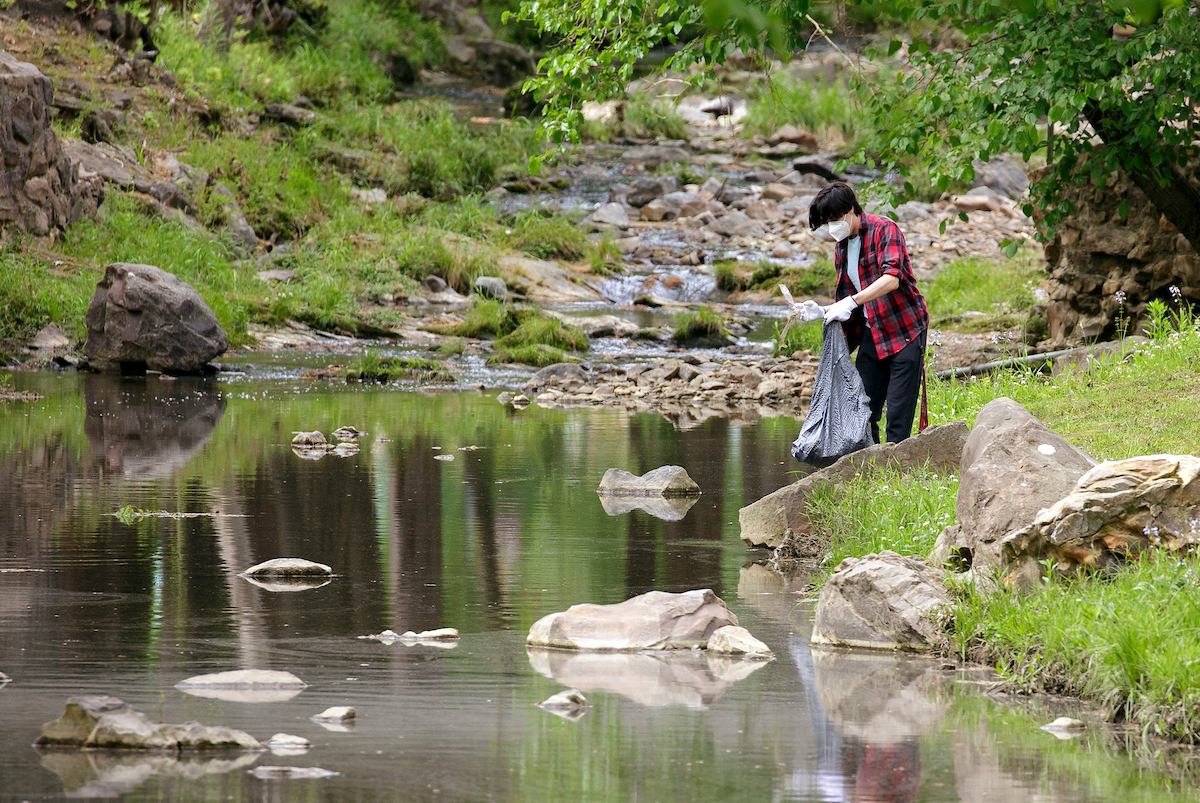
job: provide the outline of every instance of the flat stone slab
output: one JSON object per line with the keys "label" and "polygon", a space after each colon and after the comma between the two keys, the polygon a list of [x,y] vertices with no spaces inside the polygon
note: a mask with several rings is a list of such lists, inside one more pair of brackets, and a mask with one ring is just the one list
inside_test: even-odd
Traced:
{"label": "flat stone slab", "polygon": [[183,690],[205,688],[214,689],[218,688],[237,689],[301,689],[307,687],[306,683],[292,673],[284,671],[248,669],[193,676],[175,684],[175,688]]}

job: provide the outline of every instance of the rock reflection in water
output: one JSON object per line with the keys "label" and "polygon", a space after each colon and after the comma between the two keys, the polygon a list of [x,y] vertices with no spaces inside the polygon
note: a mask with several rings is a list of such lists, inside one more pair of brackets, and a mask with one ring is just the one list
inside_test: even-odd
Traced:
{"label": "rock reflection in water", "polygon": [[83,386],[86,408],[84,430],[92,453],[101,459],[107,468],[129,477],[148,479],[170,476],[184,467],[202,448],[214,432],[225,411],[226,399],[215,380],[183,378],[169,381],[96,375],[87,377]]}
{"label": "rock reflection in water", "polygon": [[194,780],[207,776],[221,775],[247,768],[259,759],[259,753],[241,753],[234,756],[209,757],[202,754],[179,756],[167,753],[132,753],[128,751],[73,751],[49,750],[41,754],[42,767],[54,773],[61,779],[65,796],[69,798],[111,798],[130,793],[151,778]]}
{"label": "rock reflection in water", "polygon": [[673,497],[649,496],[600,496],[600,500],[605,513],[610,516],[622,515],[639,509],[658,519],[666,521],[681,521],[694,504],[699,500],[699,496]]}
{"label": "rock reflection in water", "polygon": [[803,636],[793,636],[788,647],[805,689],[817,751],[816,768],[795,769],[788,781],[789,792],[831,800],[900,803],[918,800],[922,772],[919,736],[938,728],[947,707],[932,696],[936,664],[926,659],[898,655],[812,649]]}
{"label": "rock reflection in water", "polygon": [[639,653],[596,653],[528,648],[529,662],[537,672],[567,686],[587,691],[598,690],[614,692],[647,707],[682,706],[695,709],[705,708],[723,695],[731,685],[748,676],[768,663],[690,651],[665,652],[661,654]]}
{"label": "rock reflection in water", "polygon": [[326,577],[304,578],[284,578],[258,579],[239,574],[242,579],[263,590],[276,593],[285,592],[295,592],[322,588],[332,582],[331,578]]}

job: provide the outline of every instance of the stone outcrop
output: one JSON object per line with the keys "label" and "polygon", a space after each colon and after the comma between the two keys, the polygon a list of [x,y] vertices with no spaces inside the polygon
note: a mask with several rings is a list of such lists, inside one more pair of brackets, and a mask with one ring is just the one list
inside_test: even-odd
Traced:
{"label": "stone outcrop", "polygon": [[174,275],[153,266],[128,263],[116,263],[109,265],[92,298],[86,317],[88,336],[83,350],[91,364],[101,370],[151,369],[171,373],[200,373],[209,362],[227,349],[228,340],[214,314],[202,297],[188,284]]}
{"label": "stone outcrop", "polygon": [[596,492],[603,496],[661,496],[665,497],[694,496],[701,494],[701,489],[682,466],[663,466],[639,476],[620,469],[613,468],[606,471]]}
{"label": "stone outcrop", "polygon": [[1173,455],[1153,455],[1099,464],[1082,476],[1070,494],[1039,513],[1030,525],[1009,535],[1002,544],[1005,583],[1011,587],[1024,590],[1040,587],[1045,560],[1060,574],[1074,575],[1084,571],[1112,573],[1149,551],[1160,550],[1179,555],[1191,554],[1200,542],[1200,457]]}
{"label": "stone outcrop", "polygon": [[619,651],[694,649],[705,647],[713,633],[721,627],[738,624],[737,618],[710,589],[677,593],[652,591],[613,605],[582,604],[573,606],[566,611],[551,614],[537,621],[532,627],[527,638],[528,646],[576,650]]}
{"label": "stone outcrop", "polygon": [[[1048,287],[1050,301],[1046,310],[1048,340],[1052,346],[1074,345],[1084,340],[1107,339],[1119,335],[1117,318],[1122,312],[1128,320],[1128,333],[1140,332],[1147,303],[1158,298],[1177,308],[1169,288],[1178,287],[1183,298],[1193,304],[1200,303],[1200,252],[1157,209],[1124,173],[1118,172],[1115,177],[1107,176],[1103,190],[1091,183],[1070,187],[1065,194],[1075,207],[1045,251],[1050,276]],[[1122,201],[1129,207],[1126,218],[1117,213]],[[1200,175],[1194,163],[1190,170],[1194,182]],[[1124,293],[1123,305],[1116,293]]]}
{"label": "stone outcrop", "polygon": [[45,724],[36,743],[40,746],[154,750],[222,749],[260,750],[264,747],[257,739],[242,731],[223,727],[205,726],[195,722],[180,724],[156,724],[118,698],[106,696],[79,696],[68,699],[64,712],[59,719]]}
{"label": "stone outcrop", "polygon": [[950,601],[942,580],[942,573],[918,558],[902,556],[891,550],[858,558],[848,558],[842,561],[822,589],[816,608],[811,643],[884,650],[925,651],[941,644],[944,637],[936,621],[937,612]]}
{"label": "stone outcrop", "polygon": [[965,422],[959,421],[950,424],[930,427],[923,432],[898,444],[879,444],[842,457],[831,466],[811,474],[739,510],[742,540],[749,546],[780,547],[790,530],[793,539],[806,539],[812,537],[812,527],[805,511],[805,499],[813,490],[843,483],[865,471],[885,467],[908,471],[927,466],[938,471],[952,471],[957,470],[968,432]]}
{"label": "stone outcrop", "polygon": [[1001,565],[1001,544],[1006,535],[1031,524],[1041,509],[1054,504],[1071,492],[1079,478],[1096,464],[1091,458],[1046,427],[1017,402],[1005,397],[991,401],[980,411],[962,453],[959,491],[956,503],[956,523],[940,535],[930,560],[936,565],[950,564],[959,569],[970,569],[975,580],[990,585]]}
{"label": "stone outcrop", "polygon": [[0,50],[0,241],[17,232],[44,237],[63,230],[80,219],[94,215],[102,197],[102,184],[93,178],[81,178],[50,124],[54,91],[52,81],[35,67]]}

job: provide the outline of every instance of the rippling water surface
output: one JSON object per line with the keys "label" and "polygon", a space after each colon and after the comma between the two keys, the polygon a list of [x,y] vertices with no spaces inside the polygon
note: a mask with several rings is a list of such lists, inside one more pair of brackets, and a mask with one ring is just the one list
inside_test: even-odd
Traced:
{"label": "rippling water surface", "polygon": [[[47,374],[15,376],[15,385],[43,393],[41,401],[0,405],[0,669],[14,679],[0,689],[0,798],[117,797],[166,800],[881,801],[1168,799],[1195,794],[1163,771],[1138,765],[1102,730],[1062,743],[1036,726],[1062,711],[1004,707],[988,698],[975,672],[945,670],[938,661],[809,650],[811,598],[800,594],[808,578],[783,579],[756,563],[738,540],[737,509],[789,481],[787,453],[797,422],[780,418],[738,428],[716,419],[683,433],[659,417],[611,411],[512,410],[481,394],[429,395],[306,384],[271,372],[269,376],[175,381]],[[579,602],[613,603],[652,589],[677,591],[712,588],[778,657],[766,665],[692,655],[581,655],[527,652],[523,638],[536,618]],[[74,693],[120,696],[158,722],[198,721],[243,728],[262,740],[280,731],[311,740],[308,753],[175,756],[34,750],[31,743]],[[705,491],[693,507],[662,512],[607,514],[593,490],[607,467],[643,472],[664,464],[682,464]],[[173,687],[190,675],[241,668],[287,669],[309,684],[303,691],[265,701],[194,696]],[[318,589],[274,593],[236,576],[251,564],[282,555],[330,563],[338,577]],[[293,432],[347,425],[368,431],[356,456],[304,460],[289,447]],[[462,631],[457,647],[387,645],[357,636],[447,626]],[[593,706],[576,722],[544,712],[533,704],[569,686],[583,689]],[[262,766],[318,767],[338,774],[322,779],[259,779]],[[326,728],[309,717],[335,704],[358,710],[353,728]]]}

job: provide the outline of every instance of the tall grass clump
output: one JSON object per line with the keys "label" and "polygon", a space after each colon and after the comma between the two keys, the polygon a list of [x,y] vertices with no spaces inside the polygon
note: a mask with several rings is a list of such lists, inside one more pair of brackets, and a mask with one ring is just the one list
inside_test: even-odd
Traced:
{"label": "tall grass clump", "polygon": [[758,87],[754,95],[743,129],[746,134],[769,136],[786,123],[814,133],[825,149],[836,149],[854,145],[864,136],[868,118],[854,107],[853,94],[842,84],[811,84],[798,81],[789,75],[775,73]]}
{"label": "tall grass clump", "polygon": [[58,268],[32,255],[3,250],[0,254],[0,297],[3,301],[4,314],[0,316],[0,340],[28,341],[38,330],[51,323],[57,323],[73,340],[82,339],[85,333],[84,320],[90,299],[101,271],[91,268]]}
{"label": "tall grass clump", "polygon": [[591,139],[602,140],[625,137],[640,139],[685,139],[688,133],[687,124],[671,104],[659,100],[636,96],[617,107],[616,115],[604,121],[587,123],[583,132]]}
{"label": "tall grass clump", "polygon": [[539,313],[533,313],[526,316],[517,328],[497,341],[496,345],[501,348],[512,349],[536,345],[545,345],[562,350],[585,351],[589,348],[588,337],[579,327],[568,324],[552,316]]}
{"label": "tall grass clump", "polygon": [[444,334],[481,339],[496,339],[513,332],[521,323],[519,312],[510,304],[501,301],[474,296],[471,304],[466,311],[462,322],[446,327],[442,330]]}
{"label": "tall grass clump", "polygon": [[556,215],[544,216],[533,211],[518,215],[512,222],[509,244],[513,247],[540,259],[560,259],[573,261],[584,257],[587,242],[586,236],[580,228],[564,218]]}
{"label": "tall grass clump", "polygon": [[727,335],[724,325],[724,317],[716,311],[706,307],[701,307],[697,309],[685,311],[675,316],[672,327],[672,336],[675,341],[681,343],[695,340],[716,339]]}
{"label": "tall grass clump", "polygon": [[623,255],[611,235],[606,233],[600,240],[589,242],[585,249],[585,257],[590,273],[602,276],[610,276],[624,271],[622,259]]}
{"label": "tall grass clump", "polygon": [[488,364],[501,364],[518,363],[537,368],[564,362],[579,361],[563,350],[546,344],[531,344],[520,346],[497,346],[494,354],[487,359]]}
{"label": "tall grass clump", "polygon": [[774,328],[772,356],[788,356],[801,351],[807,350],[813,355],[819,355],[823,348],[823,329],[820,322],[801,323],[795,320],[789,328],[783,333],[786,322],[776,322]]}

